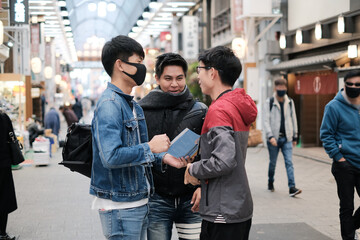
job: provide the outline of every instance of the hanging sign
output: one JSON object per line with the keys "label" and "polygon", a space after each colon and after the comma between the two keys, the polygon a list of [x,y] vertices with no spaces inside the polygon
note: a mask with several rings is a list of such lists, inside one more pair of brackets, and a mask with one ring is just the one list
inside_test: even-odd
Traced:
{"label": "hanging sign", "polygon": [[198,22],[199,20],[197,16],[183,16],[182,20],[183,28],[183,37],[182,41],[183,47],[183,57],[186,59],[197,59],[197,58],[199,51],[198,27],[199,23]]}
{"label": "hanging sign", "polygon": [[295,93],[298,94],[308,95],[315,94],[332,94],[337,93],[338,89],[337,84],[338,80],[337,73],[332,73],[328,74],[318,74],[300,75],[296,75]]}
{"label": "hanging sign", "polygon": [[13,24],[28,24],[29,20],[29,9],[28,0],[10,0],[10,23]]}

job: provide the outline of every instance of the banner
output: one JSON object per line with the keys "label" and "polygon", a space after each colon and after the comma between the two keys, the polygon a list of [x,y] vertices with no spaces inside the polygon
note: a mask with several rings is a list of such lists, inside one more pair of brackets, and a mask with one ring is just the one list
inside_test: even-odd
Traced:
{"label": "banner", "polygon": [[29,7],[28,0],[10,0],[10,23],[13,24],[28,24],[29,22]]}
{"label": "banner", "polygon": [[295,93],[298,94],[308,95],[315,94],[336,94],[338,90],[337,82],[338,84],[338,78],[337,73],[332,73],[328,74],[318,74],[300,75],[296,75]]}
{"label": "banner", "polygon": [[183,16],[182,18],[183,30],[183,36],[182,40],[183,48],[183,57],[186,59],[197,59],[197,58],[199,51],[198,26],[199,25],[198,21],[199,21],[197,16]]}

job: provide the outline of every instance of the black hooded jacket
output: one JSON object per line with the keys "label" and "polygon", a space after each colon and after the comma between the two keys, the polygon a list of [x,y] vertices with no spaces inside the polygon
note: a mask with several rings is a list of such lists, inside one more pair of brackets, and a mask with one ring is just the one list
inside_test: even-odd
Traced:
{"label": "black hooded jacket", "polygon": [[[140,106],[143,108],[148,129],[149,139],[156,135],[166,133],[170,140],[174,139],[183,129],[188,128],[200,135],[203,123],[203,121],[207,111],[207,106],[200,102],[195,101],[187,87],[180,94],[165,93],[158,87],[150,92],[149,94],[139,101]],[[185,168],[181,169],[177,169],[167,165],[167,169],[163,173],[152,168],[154,178],[155,192],[166,197],[178,197],[193,194],[195,187],[183,185]]]}

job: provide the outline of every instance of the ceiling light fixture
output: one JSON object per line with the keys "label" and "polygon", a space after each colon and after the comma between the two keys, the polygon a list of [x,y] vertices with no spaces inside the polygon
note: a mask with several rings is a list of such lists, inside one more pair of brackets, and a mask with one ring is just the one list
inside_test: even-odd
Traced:
{"label": "ceiling light fixture", "polygon": [[280,36],[279,43],[281,49],[285,49],[286,47],[286,38],[285,34],[282,33]]}
{"label": "ceiling light fixture", "polygon": [[322,37],[322,30],[321,23],[316,23],[315,28],[315,38],[316,40],[320,40]]}
{"label": "ceiling light fixture", "polygon": [[88,6],[88,10],[92,12],[96,11],[97,7],[96,3],[89,3]]}
{"label": "ceiling light fixture", "polygon": [[107,13],[107,3],[103,1],[102,1],[98,3],[98,16],[101,17],[106,17]]}
{"label": "ceiling light fixture", "polygon": [[110,12],[112,12],[116,11],[116,4],[112,2],[107,5],[107,10]]}

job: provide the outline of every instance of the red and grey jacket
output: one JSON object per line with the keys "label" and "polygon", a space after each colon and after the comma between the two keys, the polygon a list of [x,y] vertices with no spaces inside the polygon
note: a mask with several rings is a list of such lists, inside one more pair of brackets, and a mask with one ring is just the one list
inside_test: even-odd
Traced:
{"label": "red and grey jacket", "polygon": [[257,108],[250,96],[246,94],[244,90],[239,88],[226,93],[212,103],[205,118],[200,139],[201,153],[201,160],[192,164],[190,170],[190,174],[201,180],[201,191],[200,214],[202,218],[208,221],[218,223],[237,223],[246,221],[252,217],[253,209],[253,203],[246,173],[245,166],[245,162],[249,129],[250,124],[255,121],[257,114]]}

